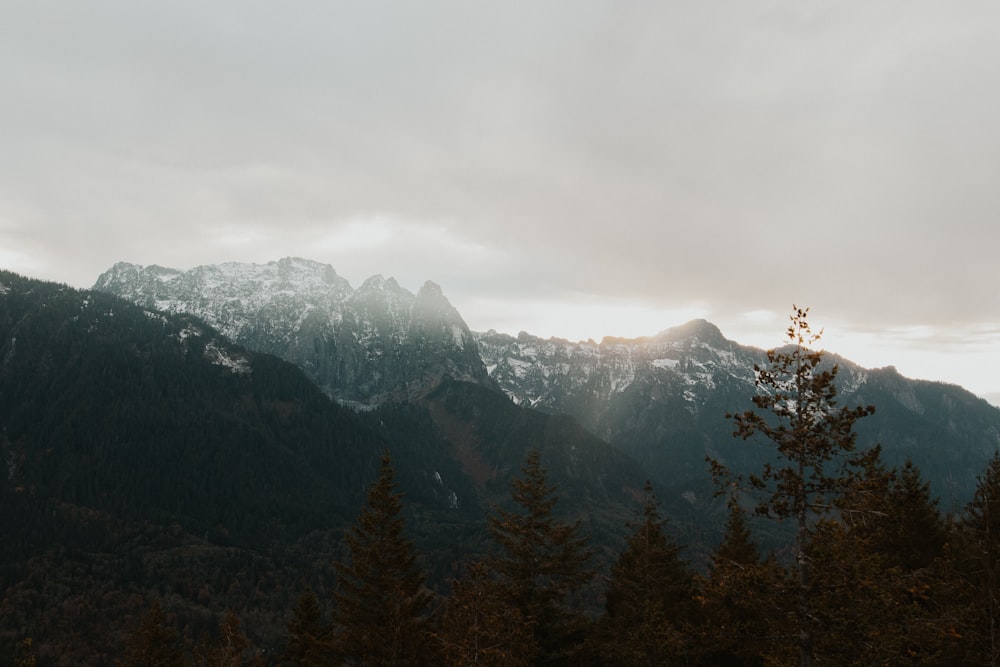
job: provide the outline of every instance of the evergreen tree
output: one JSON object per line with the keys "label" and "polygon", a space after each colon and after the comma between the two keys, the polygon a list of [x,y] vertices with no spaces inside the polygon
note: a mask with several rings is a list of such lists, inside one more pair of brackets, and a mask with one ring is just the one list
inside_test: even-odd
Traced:
{"label": "evergreen tree", "polygon": [[702,605],[700,663],[708,665],[763,665],[765,656],[774,658],[778,645],[771,639],[782,632],[778,628],[785,619],[774,612],[782,606],[778,598],[785,586],[783,569],[771,558],[762,561],[745,513],[735,500],[731,498],[724,539],[711,555],[708,570],[699,588]]}
{"label": "evergreen tree", "polygon": [[512,606],[534,626],[534,638],[538,649],[536,665],[573,664],[573,654],[582,642],[586,621],[579,611],[571,607],[571,596],[592,576],[587,567],[590,556],[585,540],[578,535],[579,523],[566,523],[553,518],[553,509],[556,502],[555,487],[548,484],[546,471],[541,467],[539,450],[532,450],[527,456],[521,477],[513,479],[511,492],[514,502],[521,507],[519,512],[498,509],[497,514],[489,517],[489,529],[501,552],[489,561],[490,567],[500,580],[504,595]]}
{"label": "evergreen tree", "polygon": [[323,657],[323,647],[330,642],[330,625],[324,622],[317,597],[311,590],[307,590],[300,597],[287,626],[287,636],[285,648],[285,658],[291,664],[306,667],[318,667],[325,664]]}
{"label": "evergreen tree", "polygon": [[535,657],[534,629],[532,623],[524,618],[519,610],[506,601],[500,584],[491,578],[488,567],[481,561],[468,565],[466,577],[453,583],[453,592],[446,604],[438,636],[445,664],[454,667],[465,667],[469,665],[481,665],[485,667],[526,667],[532,664]]}
{"label": "evergreen tree", "polygon": [[646,482],[642,522],[627,539],[626,547],[613,567],[606,595],[606,612],[599,622],[598,633],[600,644],[599,653],[604,664],[639,665],[650,666],[680,662],[690,648],[686,638],[689,634],[694,610],[693,577],[679,556],[680,547],[668,538],[664,530],[665,520],[660,517],[651,484]]}
{"label": "evergreen tree", "polygon": [[899,471],[885,469],[877,447],[867,451],[860,461],[862,473],[854,478],[836,503],[839,514],[822,519],[813,531],[807,550],[813,568],[814,616],[822,633],[817,634],[816,653],[827,661],[843,664],[937,664],[955,652],[951,594],[943,591],[939,571],[945,547],[944,525],[926,483],[921,480],[919,470],[909,462]]}
{"label": "evergreen tree", "polygon": [[337,659],[347,664],[385,667],[427,664],[429,646],[426,614],[431,597],[424,585],[424,576],[418,565],[412,544],[404,535],[401,494],[397,493],[389,455],[382,456],[378,480],[370,487],[366,506],[345,537],[350,553],[350,563],[334,563],[338,576],[331,646]]}
{"label": "evergreen tree", "polygon": [[159,602],[154,602],[142,619],[134,632],[128,639],[124,658],[119,664],[125,667],[177,667],[185,664],[181,650],[176,629],[167,619]]}
{"label": "evergreen tree", "polygon": [[[832,510],[831,497],[841,492],[850,481],[857,461],[849,457],[855,448],[856,435],[852,429],[857,420],[874,412],[873,406],[837,407],[835,379],[840,368],[835,365],[826,370],[821,368],[823,353],[810,348],[821,339],[821,333],[814,333],[807,320],[808,310],[795,307],[786,333],[791,347],[784,351],[768,350],[768,368],[755,366],[757,393],[751,398],[757,409],[729,415],[736,427],[735,435],[746,441],[760,434],[774,445],[778,462],[765,464],[761,472],[747,477],[750,489],[760,495],[757,514],[782,520],[793,519],[795,528],[795,563],[797,590],[795,606],[800,664],[806,667],[812,664],[814,632],[809,559],[807,552],[810,529],[818,520]],[[717,481],[729,474],[718,462],[710,461]]]}
{"label": "evergreen tree", "polygon": [[972,616],[967,623],[966,631],[969,647],[969,661],[994,666],[1000,664],[1000,563],[1000,467],[1000,452],[995,452],[979,479],[973,497],[967,508],[962,526],[963,530],[965,563],[962,564],[968,586]]}
{"label": "evergreen tree", "polygon": [[923,479],[920,470],[911,460],[907,460],[901,470],[893,478],[886,500],[885,515],[879,526],[877,549],[888,556],[893,564],[908,572],[929,568],[943,555],[948,538],[946,525],[938,507],[938,499],[933,496],[928,482]]}

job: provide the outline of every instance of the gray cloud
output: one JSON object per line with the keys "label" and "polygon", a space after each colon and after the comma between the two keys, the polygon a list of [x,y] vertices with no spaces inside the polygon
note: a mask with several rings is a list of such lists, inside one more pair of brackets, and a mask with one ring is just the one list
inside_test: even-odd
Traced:
{"label": "gray cloud", "polygon": [[459,2],[136,3],[107,1],[18,3],[0,9],[0,146],[0,265],[85,287],[116,259],[181,266],[235,259],[263,261],[292,253],[330,262],[354,281],[380,271],[413,284],[435,278],[463,312],[572,299],[642,304],[657,313],[701,312],[736,327],[745,313],[807,303],[850,330],[935,327],[948,336],[984,331],[1000,322],[995,253],[1000,243],[1000,192],[992,181],[1000,167],[1000,71],[999,8],[992,3],[767,1],[678,3],[540,2],[522,6]]}

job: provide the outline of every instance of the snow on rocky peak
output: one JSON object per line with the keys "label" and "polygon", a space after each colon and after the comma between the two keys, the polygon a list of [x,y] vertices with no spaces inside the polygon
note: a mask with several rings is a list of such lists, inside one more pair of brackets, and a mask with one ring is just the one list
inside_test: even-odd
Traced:
{"label": "snow on rocky peak", "polygon": [[491,385],[467,326],[436,284],[427,282],[416,295],[401,287],[395,279],[374,274],[356,290],[329,265],[297,258],[286,258],[263,265],[237,262],[201,266],[185,271],[155,266],[146,267],[120,262],[99,277],[94,288],[132,300],[147,308],[197,315],[233,340],[249,348],[275,354],[301,366],[328,394],[347,403],[368,405],[428,389],[445,376]]}
{"label": "snow on rocky peak", "polygon": [[585,395],[590,402],[605,403],[637,386],[645,390],[653,383],[669,394],[683,397],[688,403],[697,403],[724,377],[752,386],[752,366],[760,360],[760,351],[742,347],[725,339],[714,325],[702,320],[666,330],[655,336],[632,339],[606,337],[600,344],[590,341],[572,342],[555,338],[544,340],[523,332],[516,338],[493,331],[475,334],[484,362],[490,370],[490,375],[515,402],[541,407],[554,411],[568,411],[568,404]]}

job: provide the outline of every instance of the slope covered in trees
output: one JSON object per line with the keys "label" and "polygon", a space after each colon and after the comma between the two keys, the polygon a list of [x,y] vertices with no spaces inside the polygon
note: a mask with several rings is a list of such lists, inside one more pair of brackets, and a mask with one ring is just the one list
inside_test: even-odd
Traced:
{"label": "slope covered in trees", "polygon": [[[566,461],[572,448],[579,464],[561,466],[554,476],[579,489],[600,476],[612,490],[586,496],[587,507],[603,506],[599,518],[606,545],[614,542],[629,486],[641,484],[626,458],[564,418],[530,414],[496,393],[456,383],[425,405],[387,405],[375,412],[355,413],[333,403],[292,364],[232,345],[195,317],[152,312],[107,295],[0,273],[0,457],[5,465],[0,480],[0,663],[12,655],[20,639],[30,636],[42,663],[62,653],[79,662],[109,664],[99,648],[114,645],[151,600],[160,600],[188,646],[217,631],[228,607],[240,610],[248,638],[262,644],[275,644],[285,613],[305,586],[323,588],[336,579],[331,561],[347,555],[342,537],[387,447],[397,458],[415,542],[428,557],[428,578],[438,586],[461,571],[464,555],[485,550],[487,510],[501,496],[531,442]],[[474,446],[443,426],[462,423],[465,409],[496,421],[497,426],[476,433],[478,455],[489,462],[489,479],[480,479],[461,453]],[[584,504],[568,499],[566,512],[580,512]],[[461,432],[478,430],[474,419]]]}

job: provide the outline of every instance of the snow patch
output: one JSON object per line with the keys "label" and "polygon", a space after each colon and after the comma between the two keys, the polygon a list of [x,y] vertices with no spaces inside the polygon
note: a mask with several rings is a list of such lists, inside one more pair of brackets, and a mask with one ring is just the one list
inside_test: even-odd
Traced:
{"label": "snow patch", "polygon": [[187,338],[191,337],[202,336],[202,331],[196,328],[184,328],[175,335],[179,341],[184,342]]}
{"label": "snow patch", "polygon": [[251,370],[249,362],[245,357],[231,355],[228,351],[217,346],[214,340],[205,345],[204,356],[210,363],[230,369],[232,373],[241,375],[244,374],[249,374]]}
{"label": "snow patch", "polygon": [[668,359],[664,358],[662,359],[655,359],[651,361],[652,366],[656,368],[663,369],[673,369],[677,367],[679,363],[679,359]]}

